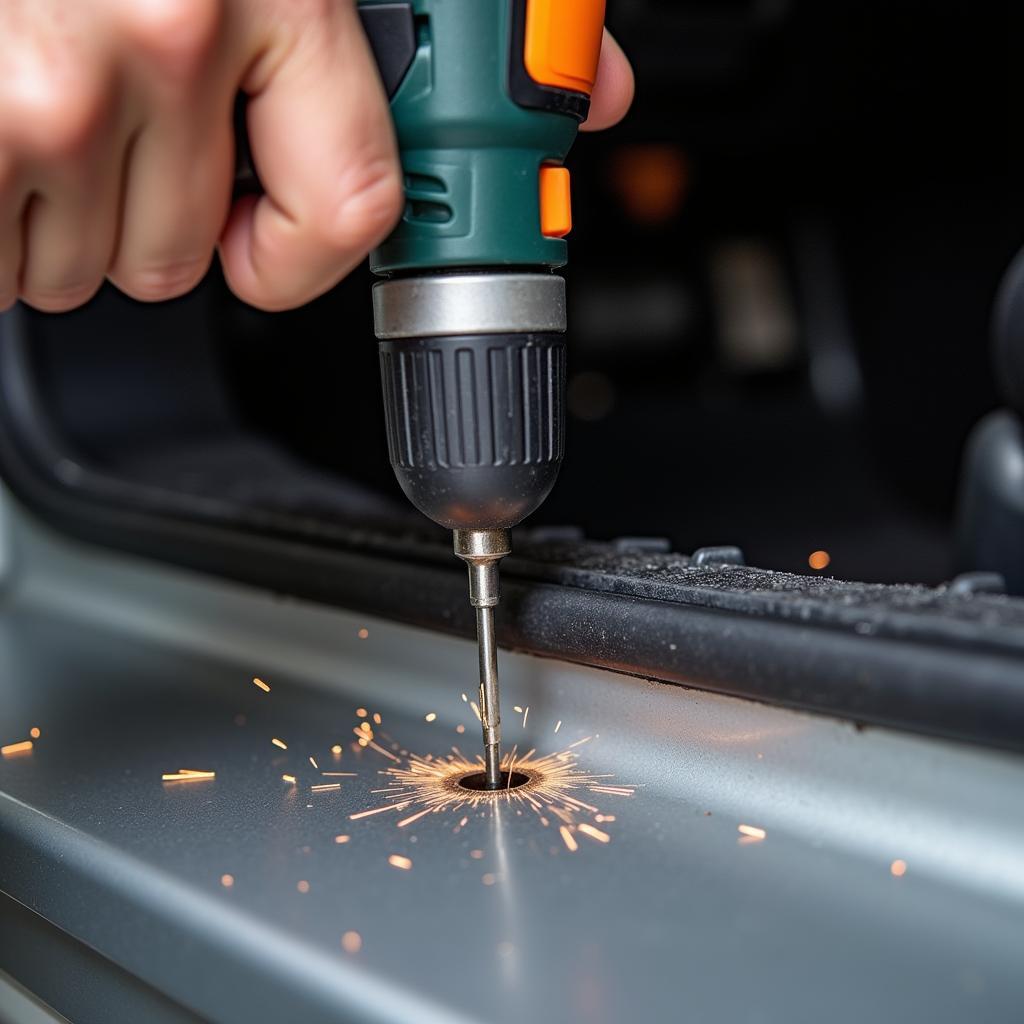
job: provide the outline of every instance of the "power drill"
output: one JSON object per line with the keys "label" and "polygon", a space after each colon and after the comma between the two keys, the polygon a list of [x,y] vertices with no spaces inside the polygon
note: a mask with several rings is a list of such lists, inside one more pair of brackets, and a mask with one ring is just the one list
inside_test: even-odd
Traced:
{"label": "power drill", "polygon": [[499,694],[493,616],[499,597],[498,564],[510,551],[509,530],[538,508],[553,487],[563,456],[565,427],[565,280],[553,271],[567,262],[565,236],[571,228],[569,174],[562,164],[587,113],[597,72],[605,10],[605,0],[361,0],[358,8],[390,98],[404,169],[406,208],[398,228],[370,257],[371,270],[384,279],[372,289],[390,458],[401,487],[418,510],[454,533],[454,552],[468,564],[470,602],[476,609],[480,678],[479,703],[485,754],[484,789],[502,788]]}

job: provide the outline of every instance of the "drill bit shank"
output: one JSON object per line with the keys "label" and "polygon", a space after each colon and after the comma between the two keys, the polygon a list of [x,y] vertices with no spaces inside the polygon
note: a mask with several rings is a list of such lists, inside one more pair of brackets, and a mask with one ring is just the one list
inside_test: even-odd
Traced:
{"label": "drill bit shank", "polygon": [[510,552],[509,533],[504,530],[454,530],[454,552],[468,564],[470,602],[476,610],[480,681],[479,688],[479,703],[483,735],[486,782],[488,789],[497,789],[501,787],[500,753],[500,706],[497,664],[497,653],[494,631],[494,609],[499,599],[499,561]]}

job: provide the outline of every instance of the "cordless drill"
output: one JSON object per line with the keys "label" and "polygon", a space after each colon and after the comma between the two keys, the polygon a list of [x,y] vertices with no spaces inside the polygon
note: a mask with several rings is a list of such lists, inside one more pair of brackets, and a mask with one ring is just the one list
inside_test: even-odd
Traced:
{"label": "cordless drill", "polygon": [[510,550],[509,530],[538,508],[554,485],[565,447],[565,281],[553,271],[567,262],[565,236],[571,228],[569,174],[562,164],[587,111],[597,71],[604,17],[605,0],[361,0],[359,10],[389,96],[400,148],[406,195],[405,215],[392,235],[370,257],[371,270],[384,279],[372,289],[390,458],[404,494],[430,519],[454,532],[454,553],[468,564],[470,602],[476,608],[486,789],[502,787],[499,697],[493,615],[499,598],[498,563]]}

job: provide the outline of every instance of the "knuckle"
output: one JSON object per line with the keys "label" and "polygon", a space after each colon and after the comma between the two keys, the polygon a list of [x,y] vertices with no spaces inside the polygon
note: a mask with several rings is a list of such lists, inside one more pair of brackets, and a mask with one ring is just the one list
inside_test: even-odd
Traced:
{"label": "knuckle", "polygon": [[394,160],[383,160],[369,163],[359,175],[354,188],[348,192],[336,207],[334,214],[322,222],[326,243],[343,250],[363,248],[369,249],[385,237],[398,221],[404,207],[405,198],[401,173]]}
{"label": "knuckle", "polygon": [[23,159],[58,157],[76,154],[91,142],[109,117],[113,104],[113,73],[109,63],[73,45],[58,35],[46,46],[29,44],[15,54],[0,76],[0,140],[8,154]]}
{"label": "knuckle", "polygon": [[80,154],[89,147],[106,121],[108,103],[103,91],[91,83],[83,81],[78,88],[68,90],[57,88],[51,83],[39,82],[24,91],[10,114],[12,123],[20,130],[25,148],[34,156],[45,159],[72,157]]}
{"label": "knuckle", "polygon": [[223,18],[223,0],[131,0],[127,9],[128,32],[150,60],[156,61],[161,73],[174,78],[191,79],[199,72],[217,39]]}
{"label": "knuckle", "polygon": [[181,260],[147,267],[135,267],[127,271],[112,273],[111,277],[120,289],[131,297],[144,302],[160,301],[179,297],[189,292],[201,281],[209,267],[211,256],[200,259]]}

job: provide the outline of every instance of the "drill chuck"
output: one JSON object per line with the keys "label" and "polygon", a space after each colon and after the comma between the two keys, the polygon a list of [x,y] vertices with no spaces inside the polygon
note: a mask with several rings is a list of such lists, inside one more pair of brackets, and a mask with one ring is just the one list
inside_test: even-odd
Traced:
{"label": "drill chuck", "polygon": [[[548,274],[443,275],[411,284],[405,278],[376,285],[374,299],[378,335],[390,335],[379,342],[386,428],[391,462],[403,491],[417,508],[440,525],[452,530],[509,530],[541,505],[554,484],[564,455],[565,407],[564,285],[561,278]],[[401,329],[418,333],[398,338]]]}

